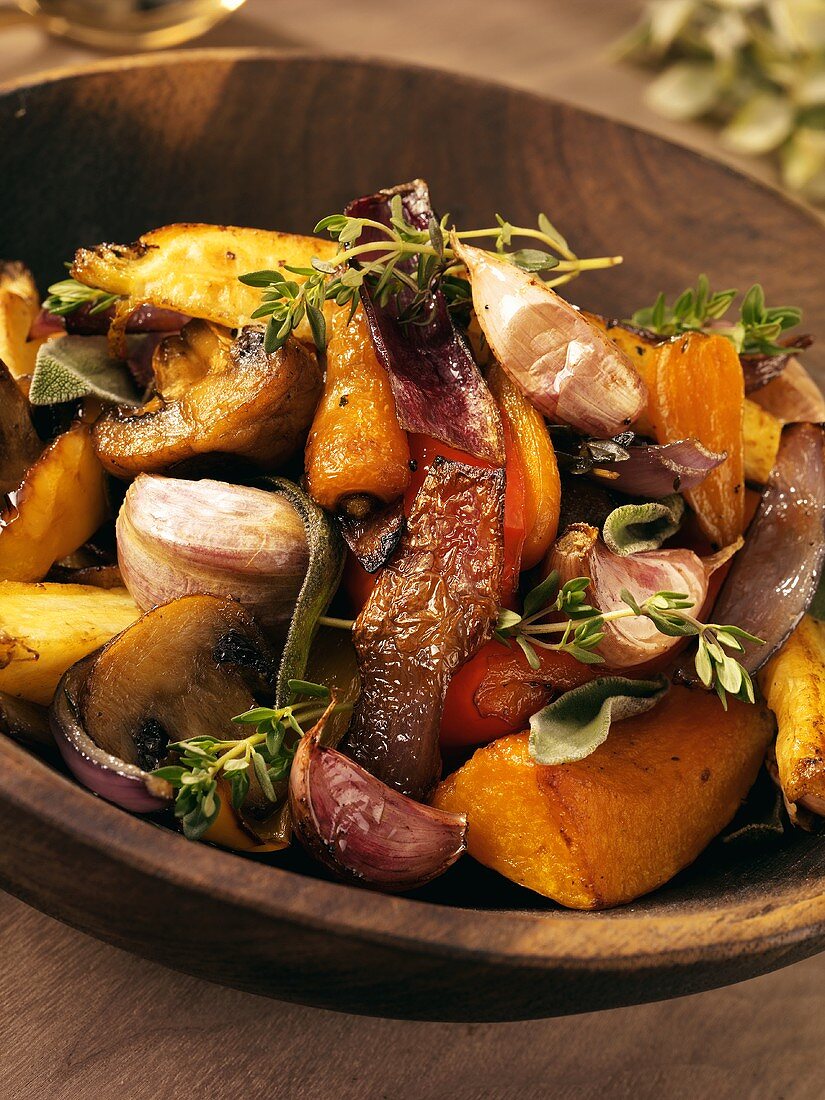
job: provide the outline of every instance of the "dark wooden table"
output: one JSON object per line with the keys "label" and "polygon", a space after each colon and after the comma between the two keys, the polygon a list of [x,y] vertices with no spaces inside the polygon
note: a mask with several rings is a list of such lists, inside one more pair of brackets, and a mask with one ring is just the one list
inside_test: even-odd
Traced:
{"label": "dark wooden table", "polygon": [[[599,1097],[819,1100],[823,1095],[822,1069],[825,1028],[825,956],[731,988],[660,1004],[542,1022],[491,1025],[417,1024],[346,1016],[271,1002],[179,975],[98,943],[0,894],[0,1098],[11,1100],[174,1100],[178,1097],[302,1098],[524,1098],[539,1096],[576,1100]],[[420,0],[414,6],[363,0],[250,1],[238,17],[202,40],[207,44],[301,47],[389,55],[494,77],[546,92],[659,131],[719,155],[712,135],[699,126],[665,124],[642,105],[643,76],[607,60],[606,50],[638,6],[627,0],[454,0],[449,4]],[[0,82],[91,58],[92,54],[24,28],[0,36]],[[747,161],[748,170],[771,179],[771,168]]]}

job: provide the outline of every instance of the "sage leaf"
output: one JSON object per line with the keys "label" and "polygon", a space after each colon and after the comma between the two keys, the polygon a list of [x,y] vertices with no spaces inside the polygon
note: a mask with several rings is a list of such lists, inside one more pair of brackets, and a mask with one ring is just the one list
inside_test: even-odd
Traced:
{"label": "sage leaf", "polygon": [[38,350],[29,395],[31,404],[37,406],[58,404],[87,396],[94,396],[106,401],[134,406],[140,405],[140,401],[125,364],[110,357],[107,338],[103,336],[69,336],[49,338]]}
{"label": "sage leaf", "polygon": [[645,98],[651,107],[666,117],[677,120],[684,120],[696,118],[708,112],[716,103],[722,91],[715,65],[711,62],[699,61],[679,61],[664,70],[649,87]]}
{"label": "sage leaf", "polygon": [[613,510],[604,522],[603,535],[605,543],[612,552],[621,556],[659,549],[665,541],[679,530],[685,511],[684,499],[678,494],[672,494],[658,501],[623,505]]}
{"label": "sage leaf", "polygon": [[573,762],[586,758],[606,740],[612,723],[645,712],[657,704],[670,687],[665,676],[645,681],[611,676],[599,678],[565,693],[530,719],[529,752],[536,762],[547,766]]}

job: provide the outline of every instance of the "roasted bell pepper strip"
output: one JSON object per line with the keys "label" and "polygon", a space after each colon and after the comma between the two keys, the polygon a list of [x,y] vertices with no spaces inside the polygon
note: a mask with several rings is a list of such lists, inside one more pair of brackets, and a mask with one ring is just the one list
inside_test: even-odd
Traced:
{"label": "roasted bell pepper strip", "polygon": [[480,468],[436,458],[410,512],[407,531],[390,563],[382,570],[370,598],[355,623],[353,638],[358,658],[362,689],[347,742],[352,758],[388,785],[418,800],[426,800],[437,782],[441,771],[438,737],[445,694],[452,674],[492,636],[501,599],[503,568],[504,471]]}

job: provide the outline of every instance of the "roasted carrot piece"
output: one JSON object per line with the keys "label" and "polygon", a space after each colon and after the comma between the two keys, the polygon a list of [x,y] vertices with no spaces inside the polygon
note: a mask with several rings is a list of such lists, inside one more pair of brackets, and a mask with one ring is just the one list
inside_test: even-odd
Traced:
{"label": "roasted carrot piece", "polygon": [[554,541],[557,533],[561,499],[560,479],[554,448],[542,416],[511,381],[497,363],[493,363],[488,372],[487,381],[509,427],[517,450],[524,481],[524,496],[523,511],[525,535],[521,560],[521,570],[531,569],[541,561]]}
{"label": "roasted carrot piece", "polygon": [[402,496],[410,480],[410,454],[407,435],[399,426],[389,379],[376,356],[363,310],[359,307],[348,324],[349,308],[338,309],[333,317],[331,338],[328,345],[326,379],[323,394],[312,425],[305,456],[307,480],[310,495],[326,509],[359,517]]}
{"label": "roasted carrot piece", "polygon": [[744,378],[739,358],[732,343],[726,337],[693,333],[681,338],[664,343],[657,348],[655,376],[649,391],[649,414],[658,442],[665,443],[692,437],[714,452],[727,452],[727,459],[696,488],[684,494],[695,512],[704,534],[719,547],[729,545],[742,534],[744,527],[744,443],[743,434]]}
{"label": "roasted carrot piece", "polygon": [[479,749],[467,763],[440,785],[432,802],[442,809],[469,814],[468,850],[476,859],[512,880],[574,909],[596,909],[625,903],[661,885],[696,858],[713,837],[731,820],[758,772],[774,726],[767,708],[731,701],[727,712],[711,694],[674,686],[661,704],[645,714],[616,723],[604,744],[582,761],[549,767],[537,765],[528,752],[528,733],[510,735]]}

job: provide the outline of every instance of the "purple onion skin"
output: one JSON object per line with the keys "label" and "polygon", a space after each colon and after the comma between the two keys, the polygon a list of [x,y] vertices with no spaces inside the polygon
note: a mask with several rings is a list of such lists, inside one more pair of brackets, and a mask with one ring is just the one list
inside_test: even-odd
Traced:
{"label": "purple onion skin", "polygon": [[135,765],[127,764],[99,748],[86,734],[79,720],[74,700],[95,655],[94,654],[71,667],[61,678],[49,714],[50,727],[66,766],[83,786],[108,801],[134,813],[153,813],[168,808],[172,799],[172,789],[162,781],[156,779]]}
{"label": "purple onion skin", "polygon": [[46,309],[41,309],[32,323],[28,336],[29,341],[42,339],[61,334],[65,331],[65,318],[50,313]]}
{"label": "purple onion skin", "polygon": [[[175,311],[149,305],[142,305],[137,307],[128,320],[126,327],[127,333],[170,333],[179,331],[190,318]],[[69,334],[84,335],[107,335],[115,313],[115,306],[91,315],[89,305],[85,305],[65,316],[66,330]]]}
{"label": "purple onion skin", "polygon": [[[377,355],[389,375],[400,425],[406,430],[430,435],[461,451],[499,466],[504,464],[504,438],[500,414],[465,341],[455,328],[445,298],[440,291],[433,295],[431,320],[426,324],[401,325],[397,318],[397,306],[394,301],[383,307],[374,302],[366,288],[362,288],[362,301]],[[406,220],[417,228],[426,230],[432,213],[427,186],[422,180],[355,200],[348,205],[345,212],[348,216],[369,218],[390,225],[390,199],[400,193]],[[367,228],[359,239],[358,244],[370,243],[382,237],[377,231]],[[403,308],[403,294],[399,299]]]}
{"label": "purple onion skin", "polygon": [[[762,388],[784,371],[794,354],[790,351],[784,354],[764,355],[741,355],[740,359],[743,369],[745,381],[745,393],[748,395]],[[788,348],[803,350],[811,346],[813,339],[810,335],[802,335],[792,340],[788,340],[786,344]]]}
{"label": "purple onion skin", "polygon": [[295,832],[305,849],[341,879],[388,893],[418,888],[446,871],[466,849],[467,817],[422,805],[386,786],[337,750],[317,743],[324,719],[302,739],[294,760],[290,778],[290,806]]}
{"label": "purple onion skin", "polygon": [[819,425],[797,424],[785,429],[776,462],[761,503],[747,534],[744,547],[735,558],[710,617],[715,623],[735,625],[763,639],[766,643],[759,647],[747,644],[740,661],[750,673],[758,671],[780,647],[796,627],[812,601],[825,557],[825,457],[823,429]]}
{"label": "purple onion skin", "polygon": [[634,496],[642,496],[652,499],[660,499],[675,492],[684,492],[695,488],[716,468],[726,459],[726,454],[709,451],[694,439],[685,439],[662,445],[632,445],[627,448],[630,456],[627,460],[600,465],[616,475],[609,483],[609,488]]}

